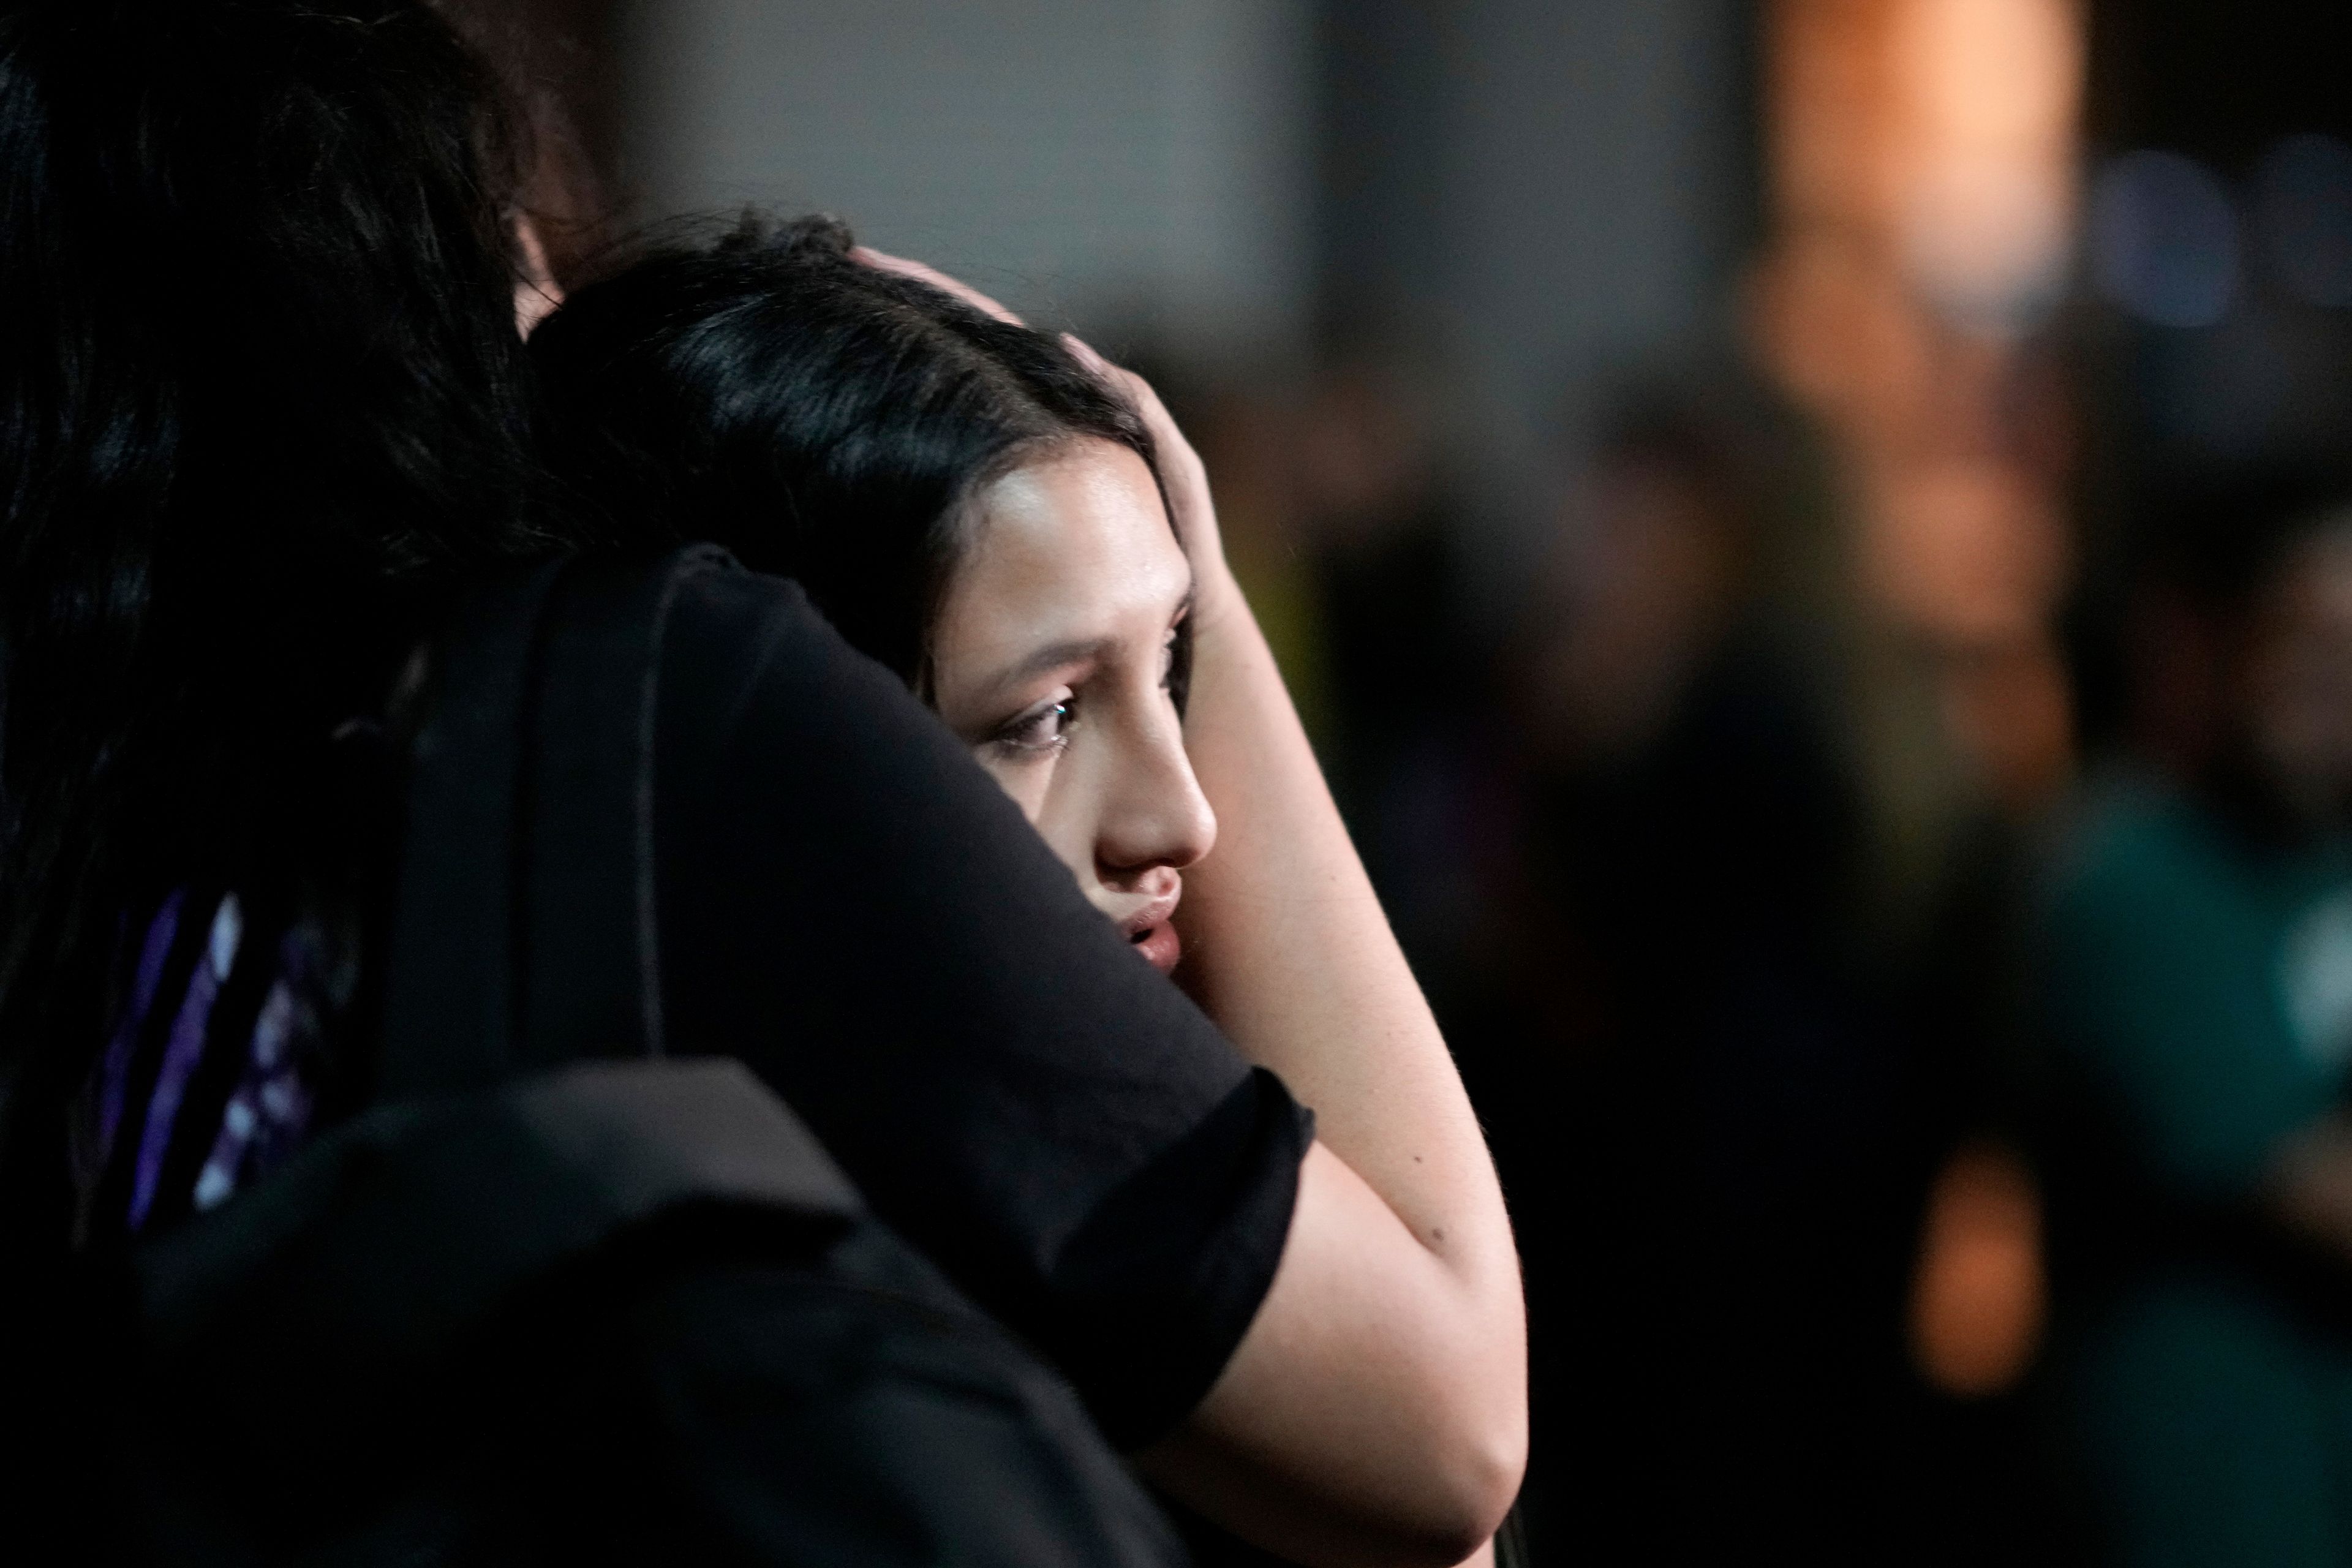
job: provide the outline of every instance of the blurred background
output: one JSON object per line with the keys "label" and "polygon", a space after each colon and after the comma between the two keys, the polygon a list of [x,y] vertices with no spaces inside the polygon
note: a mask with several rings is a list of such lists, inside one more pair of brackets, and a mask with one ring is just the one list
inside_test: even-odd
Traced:
{"label": "blurred background", "polygon": [[2352,10],[2255,0],[451,0],[530,99],[559,272],[636,222],[746,205],[839,213],[873,246],[929,260],[1153,374],[1209,460],[1231,549],[1495,1141],[1526,1255],[1535,1331],[1537,1447],[1524,1508],[1541,1560],[1680,1563],[1726,1552],[1873,1563],[2352,1563],[2352,1169],[2334,1118],[2352,1030],[2352,569],[2339,466],[2352,421]]}

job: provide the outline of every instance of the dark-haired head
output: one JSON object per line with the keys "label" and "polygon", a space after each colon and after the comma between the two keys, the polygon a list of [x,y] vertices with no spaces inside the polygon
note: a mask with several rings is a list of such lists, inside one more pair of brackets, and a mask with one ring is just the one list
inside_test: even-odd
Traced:
{"label": "dark-haired head", "polygon": [[10,1053],[39,1039],[83,1037],[89,968],[135,882],[252,874],[301,809],[303,758],[369,681],[410,592],[461,562],[541,545],[529,369],[515,331],[508,203],[516,150],[487,73],[422,0],[28,0],[0,13],[0,661],[6,676],[0,881],[7,900],[0,1013]]}
{"label": "dark-haired head", "polygon": [[1161,964],[1176,962],[1171,913],[1184,868],[1208,850],[1215,826],[1184,751],[1181,721],[1192,581],[1139,415],[1060,342],[983,311],[925,282],[861,262],[838,224],[813,219],[775,230],[751,221],[714,245],[666,247],[577,295],[532,338],[550,403],[551,446],[568,479],[610,510],[616,529],[719,541],[751,566],[796,578],[852,644],[897,670],[964,740],[1073,871],[1087,896]]}
{"label": "dark-haired head", "polygon": [[751,568],[796,578],[851,642],[922,687],[926,640],[948,574],[970,538],[971,500],[990,480],[1046,450],[1092,437],[1129,450],[1153,466],[1151,442],[1137,414],[1051,336],[986,314],[922,282],[856,261],[848,231],[832,219],[810,218],[777,227],[751,217],[716,242],[657,247],[614,276],[583,289],[532,338],[532,353],[543,373],[555,464],[626,533],[648,528],[722,543]]}

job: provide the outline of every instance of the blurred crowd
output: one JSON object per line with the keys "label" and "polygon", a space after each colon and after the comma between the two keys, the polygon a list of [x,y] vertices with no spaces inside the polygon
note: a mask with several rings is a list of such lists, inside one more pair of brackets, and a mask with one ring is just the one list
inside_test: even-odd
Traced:
{"label": "blurred crowd", "polygon": [[[1916,1519],[1887,1491],[1910,1468],[1889,1447],[1919,1436],[1921,1394],[1904,1344],[1905,1305],[1929,1181],[1961,1133],[1986,1131],[1990,1111],[1956,1113],[1952,1084],[1981,1077],[1981,1032],[1948,1013],[1959,978],[1926,973],[1982,917],[1962,890],[1922,892],[1874,802],[1853,692],[1871,678],[1866,628],[1841,574],[1841,516],[1826,462],[1801,419],[1747,374],[1722,366],[1626,387],[1577,471],[1561,471],[1546,550],[1504,616],[1474,609],[1456,545],[1465,534],[1438,439],[1406,368],[1350,344],[1287,397],[1206,399],[1197,419],[1233,543],[1391,912],[1446,1026],[1501,1163],[1525,1260],[1535,1324],[1537,1448],[1525,1509],[1543,1550],[1688,1560],[1747,1539],[1835,1551]],[[1953,877],[1975,870],[1955,833]]]}
{"label": "blurred crowd", "polygon": [[1472,586],[1459,487],[1413,364],[1352,340],[1289,387],[1199,392],[1184,409],[1217,479],[1230,541],[1398,928],[1445,1025],[1500,1161],[1528,1266],[1538,1442],[1523,1510],[1546,1557],[1692,1563],[1764,1545],[1818,1562],[2342,1562],[2345,1260],[2352,1259],[2352,1136],[2334,1131],[2352,1002],[2352,491],[2326,464],[2265,458],[2179,485],[2095,580],[2058,689],[2033,665],[1934,647],[1871,599],[1864,529],[1822,425],[1747,365],[1722,360],[1622,384],[1592,434],[1563,450],[1542,555],[1501,614]]}

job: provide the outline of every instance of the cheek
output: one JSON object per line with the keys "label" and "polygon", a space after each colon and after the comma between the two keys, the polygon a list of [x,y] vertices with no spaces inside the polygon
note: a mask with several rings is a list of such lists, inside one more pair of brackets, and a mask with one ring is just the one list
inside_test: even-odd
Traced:
{"label": "cheek", "polygon": [[1066,752],[1052,765],[1023,767],[983,763],[1015,802],[1047,846],[1070,871],[1079,889],[1099,906],[1107,895],[1097,873],[1095,839],[1098,816],[1097,795],[1089,786],[1086,759]]}
{"label": "cheek", "polygon": [[1072,872],[1081,889],[1092,895],[1097,886],[1093,837],[1094,818],[1079,776],[1084,770],[1070,768],[1068,754],[1049,763],[1011,761],[980,749],[974,756],[1019,808],[1052,850]]}
{"label": "cheek", "polygon": [[1033,826],[1040,825],[1050,795],[1054,766],[1047,763],[1013,761],[1003,757],[992,748],[974,748],[974,758],[1020,809]]}

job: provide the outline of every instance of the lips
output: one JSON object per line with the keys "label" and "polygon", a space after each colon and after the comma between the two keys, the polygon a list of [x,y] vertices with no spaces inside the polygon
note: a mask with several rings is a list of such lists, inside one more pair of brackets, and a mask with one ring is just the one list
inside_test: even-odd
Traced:
{"label": "lips", "polygon": [[1123,933],[1139,953],[1163,973],[1172,973],[1181,955],[1181,939],[1170,921],[1180,900],[1181,887],[1155,900],[1119,923]]}

